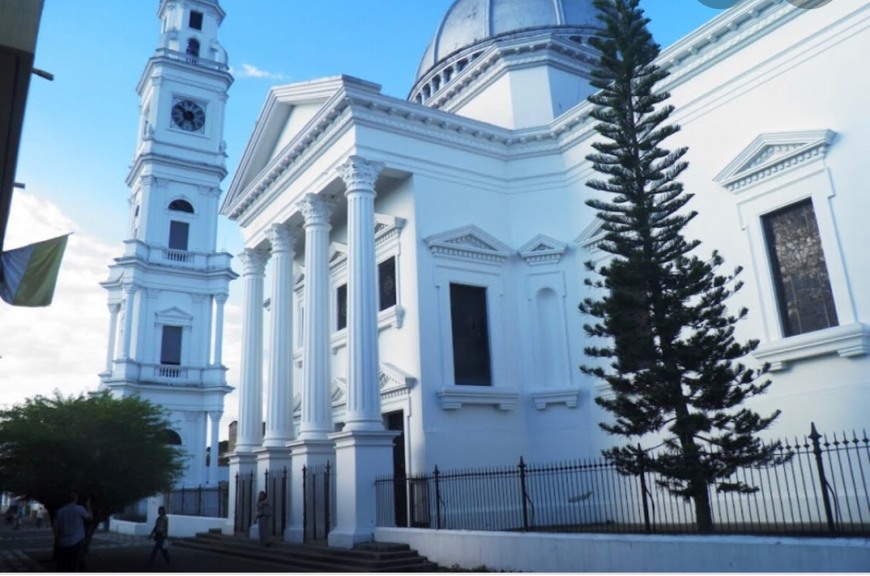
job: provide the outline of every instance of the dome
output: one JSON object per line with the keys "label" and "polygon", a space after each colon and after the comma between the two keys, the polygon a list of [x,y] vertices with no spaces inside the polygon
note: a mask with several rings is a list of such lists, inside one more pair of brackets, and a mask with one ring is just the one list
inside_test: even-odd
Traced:
{"label": "dome", "polygon": [[582,28],[595,27],[598,22],[592,0],[456,0],[448,10],[422,59],[415,80],[415,84],[432,69],[451,55],[475,45],[483,43],[498,37],[535,29]]}

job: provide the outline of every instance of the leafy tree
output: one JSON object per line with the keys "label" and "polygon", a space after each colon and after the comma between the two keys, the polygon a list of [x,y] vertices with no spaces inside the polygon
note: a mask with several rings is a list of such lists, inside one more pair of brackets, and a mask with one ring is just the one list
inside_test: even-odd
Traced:
{"label": "leafy tree", "polygon": [[663,104],[670,95],[653,87],[668,74],[653,63],[659,53],[637,0],[595,0],[601,27],[591,44],[601,53],[591,84],[599,91],[590,96],[597,132],[604,140],[593,143],[594,152],[586,157],[603,179],[591,179],[586,185],[604,194],[585,203],[596,210],[605,234],[599,247],[613,256],[604,266],[586,265],[597,278],[585,281],[602,297],[584,299],[579,309],[596,319],[584,327],[588,336],[608,339],[609,345],[586,347],[586,355],[606,361],[582,367],[583,372],[607,381],[615,394],[595,400],[616,419],[599,425],[610,434],[636,438],[652,435],[662,439],[661,447],[645,448],[633,442],[604,451],[622,473],[637,474],[641,466],[660,475],[660,484],[674,494],[693,501],[699,531],[714,530],[708,492],[714,483],[718,491],[752,492],[756,489],[732,478],[737,468],[778,464],[777,444],[763,444],[757,436],[779,416],[779,410],[764,418],[742,405],[746,399],[766,391],[771,381],[761,379],[768,366],[753,371],[739,361],[759,344],[755,339],[741,344],[734,339],[735,325],[748,314],[746,308],[733,315],[726,309],[726,300],[740,289],[739,268],[727,275],[716,273],[724,260],[715,250],[707,260],[692,254],[701,242],[685,239],[682,232],[697,212],[683,209],[691,198],[677,178],[689,165],[683,160],[687,147],[669,151],[661,143],[680,128],[666,123],[674,107]]}
{"label": "leafy tree", "polygon": [[0,411],[0,486],[5,491],[42,502],[53,517],[56,510],[67,502],[70,490],[77,491],[83,504],[89,498],[94,518],[87,530],[86,548],[96,527],[112,515],[138,500],[170,489],[182,472],[183,462],[181,452],[167,443],[168,420],[163,409],[137,397],[114,398],[107,393],[64,397],[56,391],[54,398],[37,396],[11,408]]}

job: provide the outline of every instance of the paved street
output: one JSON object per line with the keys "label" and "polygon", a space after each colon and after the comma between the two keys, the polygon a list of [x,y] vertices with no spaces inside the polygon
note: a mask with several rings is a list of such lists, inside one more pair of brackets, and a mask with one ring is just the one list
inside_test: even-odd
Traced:
{"label": "paved street", "polygon": [[[152,568],[146,566],[152,543],[145,538],[98,531],[94,536],[86,562],[86,571],[91,572],[224,572],[286,572],[286,568],[272,564],[174,547],[170,553],[172,562],[168,566],[159,554]],[[54,571],[54,565],[51,559],[52,547],[52,537],[50,529],[29,527],[19,530],[13,530],[4,525],[0,529],[0,572],[19,572]]]}

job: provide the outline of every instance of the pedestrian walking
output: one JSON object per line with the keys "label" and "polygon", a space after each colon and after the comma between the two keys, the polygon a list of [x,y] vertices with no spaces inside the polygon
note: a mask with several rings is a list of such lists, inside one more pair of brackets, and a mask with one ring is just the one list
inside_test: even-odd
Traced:
{"label": "pedestrian walking", "polygon": [[77,492],[71,492],[67,504],[60,508],[56,514],[54,524],[54,532],[57,543],[57,568],[58,572],[80,571],[82,551],[86,535],[85,528],[85,522],[91,520],[93,516],[90,507],[90,500],[86,500],[86,507],[81,506],[78,502],[78,496]]}
{"label": "pedestrian walking", "polygon": [[271,529],[270,522],[272,513],[270,504],[265,491],[260,491],[258,495],[257,506],[257,520],[260,545],[266,546],[270,546],[269,537]]}
{"label": "pedestrian walking", "polygon": [[162,554],[167,564],[171,563],[170,562],[168,532],[169,523],[165,508],[161,505],[158,509],[158,516],[155,521],[155,523],[150,535],[154,540],[154,545],[152,549],[148,563],[149,566],[152,566],[158,552]]}

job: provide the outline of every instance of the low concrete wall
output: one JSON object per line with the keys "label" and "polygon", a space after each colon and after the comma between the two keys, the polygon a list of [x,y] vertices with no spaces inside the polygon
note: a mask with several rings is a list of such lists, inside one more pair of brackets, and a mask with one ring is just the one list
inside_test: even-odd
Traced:
{"label": "low concrete wall", "polygon": [[406,543],[426,557],[444,567],[458,566],[468,571],[483,566],[493,570],[544,572],[863,572],[870,571],[870,539],[757,537],[747,536],[683,536],[586,534],[582,535],[436,530],[394,528],[375,528],[375,541]]}
{"label": "low concrete wall", "polygon": [[[197,533],[206,532],[211,529],[222,529],[226,522],[226,518],[184,516],[169,514],[169,534],[171,538],[194,537]],[[153,523],[139,523],[112,519],[110,523],[110,531],[119,533],[148,537],[153,527]]]}

